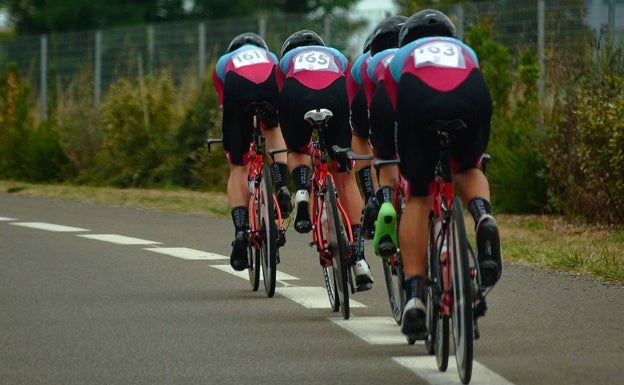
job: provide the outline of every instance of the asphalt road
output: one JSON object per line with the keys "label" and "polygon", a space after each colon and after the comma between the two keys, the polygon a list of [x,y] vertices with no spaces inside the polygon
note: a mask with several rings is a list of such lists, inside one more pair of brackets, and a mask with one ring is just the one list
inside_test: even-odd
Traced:
{"label": "asphalt road", "polygon": [[[268,299],[262,290],[252,293],[248,281],[228,267],[232,230],[230,220],[39,198],[29,198],[0,193],[0,384],[248,384],[252,385],[305,384],[459,384],[454,366],[445,373],[437,372],[435,358],[426,355],[423,344],[408,346],[390,317],[379,260],[368,250],[376,284],[372,291],[355,294],[351,320],[345,321],[330,310],[322,289],[321,271],[314,250],[308,246],[309,236],[287,231],[287,244],[282,250],[277,295]],[[488,297],[489,313],[481,321],[481,338],[475,344],[475,367],[472,384],[621,384],[624,377],[624,289],[577,276],[506,264],[502,281]]]}

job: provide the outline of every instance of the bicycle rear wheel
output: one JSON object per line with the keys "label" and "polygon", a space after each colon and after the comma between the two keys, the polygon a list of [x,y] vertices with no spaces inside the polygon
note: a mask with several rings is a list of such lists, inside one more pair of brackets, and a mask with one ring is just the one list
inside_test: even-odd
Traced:
{"label": "bicycle rear wheel", "polygon": [[247,250],[249,280],[251,285],[252,291],[258,291],[259,287],[260,277],[260,254],[259,250],[254,248],[251,241],[249,242]]}
{"label": "bicycle rear wheel", "polygon": [[[391,313],[397,324],[401,325],[403,308],[405,303],[405,294],[403,288],[404,275],[403,272],[400,252],[398,249],[395,254],[389,258],[382,258],[382,264],[388,297]],[[401,211],[400,207],[403,201],[402,189],[398,190],[399,195],[395,206],[397,214],[397,229],[400,223]],[[415,343],[415,340],[407,339],[410,344]]]}
{"label": "bicycle rear wheel", "polygon": [[460,379],[463,384],[468,384],[471,380],[473,360],[473,327],[471,281],[468,254],[468,244],[461,202],[456,196],[453,201],[452,218],[450,229],[450,240],[449,249],[451,260],[451,269],[453,302],[452,319],[455,353],[458,371]]}
{"label": "bicycle rear wheel", "polygon": [[436,230],[436,221],[441,220],[431,214],[429,220],[429,243],[426,270],[428,285],[426,295],[427,321],[428,336],[425,345],[429,354],[435,354],[437,366],[440,371],[446,371],[448,367],[449,356],[450,352],[450,337],[449,316],[442,314],[440,304],[444,290],[444,281],[442,268],[440,257],[443,244],[448,246],[447,228],[443,226],[438,230]]}
{"label": "bicycle rear wheel", "polygon": [[344,319],[348,319],[350,315],[349,292],[347,250],[348,244],[342,217],[338,207],[337,196],[331,177],[327,175],[325,183],[326,190],[325,193],[325,206],[327,210],[328,236],[328,240],[332,258],[332,262],[336,286],[337,296],[340,302],[340,308]]}
{"label": "bicycle rear wheel", "polygon": [[262,244],[260,250],[260,258],[262,266],[263,276],[265,291],[268,297],[273,297],[275,292],[276,280],[276,272],[277,256],[278,250],[276,246],[277,231],[275,205],[270,170],[267,164],[264,164],[262,170],[262,176],[259,193],[260,211],[260,227],[262,238]]}

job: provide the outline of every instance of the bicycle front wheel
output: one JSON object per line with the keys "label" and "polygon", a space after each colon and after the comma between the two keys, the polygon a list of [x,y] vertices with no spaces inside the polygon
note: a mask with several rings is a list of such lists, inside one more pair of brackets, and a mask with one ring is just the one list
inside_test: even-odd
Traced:
{"label": "bicycle front wheel", "polygon": [[336,283],[337,295],[340,301],[340,307],[344,319],[348,319],[350,316],[349,293],[347,249],[349,247],[341,214],[338,205],[336,191],[330,176],[327,176],[325,183],[325,205],[327,212],[328,234],[328,240],[332,258],[332,262],[334,273],[334,278]]}
{"label": "bicycle front wheel", "polygon": [[260,250],[260,258],[262,266],[263,276],[265,291],[268,297],[273,297],[275,292],[276,280],[277,249],[276,245],[277,231],[275,205],[270,170],[267,164],[264,164],[262,170],[262,177],[259,191],[260,213],[260,228],[262,236],[262,246]]}
{"label": "bicycle front wheel", "polygon": [[467,238],[461,202],[456,196],[453,201],[452,218],[450,229],[450,248],[453,303],[452,320],[454,343],[457,366],[460,379],[463,384],[468,384],[471,380],[473,360],[473,327],[471,281],[468,254],[469,245]]}

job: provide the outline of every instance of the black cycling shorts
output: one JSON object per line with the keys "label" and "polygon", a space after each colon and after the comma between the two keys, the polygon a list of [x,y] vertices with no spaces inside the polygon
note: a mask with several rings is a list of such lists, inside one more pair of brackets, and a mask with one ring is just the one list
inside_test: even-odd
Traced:
{"label": "black cycling shorts", "polygon": [[254,102],[267,102],[273,106],[273,111],[266,114],[261,120],[264,129],[274,129],[278,124],[277,113],[277,105],[279,93],[273,72],[263,83],[257,84],[233,72],[228,72],[225,77],[223,95],[222,127],[223,145],[231,164],[244,165],[247,161],[247,156],[253,137],[253,112],[248,106]]}
{"label": "black cycling shorts", "polygon": [[459,118],[465,122],[467,127],[459,132],[452,144],[452,158],[453,172],[463,171],[477,166],[488,144],[492,111],[492,100],[486,84],[480,71],[475,68],[463,83],[453,90],[444,93],[434,89],[412,74],[403,74],[399,82],[397,93],[397,144],[401,173],[409,182],[410,196],[426,196],[430,194],[429,187],[434,178],[434,170],[439,154],[435,136],[427,131],[427,127],[436,120],[453,120]]}
{"label": "black cycling shorts", "polygon": [[364,139],[368,139],[370,135],[368,108],[364,90],[364,89],[361,85],[355,94],[351,104],[350,113],[350,121],[353,134],[358,137]]}
{"label": "black cycling shorts", "polygon": [[[351,133],[349,121],[348,97],[346,91],[345,78],[341,77],[325,88],[318,90],[311,89],[303,85],[294,78],[286,78],[280,94],[279,105],[279,122],[286,145],[289,151],[307,153],[312,135],[312,126],[304,120],[304,114],[311,110],[323,108],[331,110],[334,116],[329,120],[327,129],[324,133],[324,139],[332,159],[336,159],[331,149],[334,144],[343,147],[349,147],[351,143]],[[345,167],[339,167],[337,171],[346,171]]]}
{"label": "black cycling shorts", "polygon": [[396,144],[396,114],[386,91],[384,82],[379,82],[375,89],[371,99],[370,114],[370,120],[371,144],[376,157],[383,159],[394,159],[397,151]]}

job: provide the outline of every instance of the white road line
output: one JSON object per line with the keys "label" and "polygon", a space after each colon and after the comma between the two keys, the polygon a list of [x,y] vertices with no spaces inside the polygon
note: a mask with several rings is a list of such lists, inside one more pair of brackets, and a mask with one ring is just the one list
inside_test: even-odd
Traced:
{"label": "white road line", "polygon": [[189,260],[215,260],[228,259],[229,257],[222,255],[214,253],[183,247],[156,247],[152,248],[145,248],[145,250],[152,251],[157,253],[164,254],[178,258]]}
{"label": "white road line", "polygon": [[85,234],[77,236],[81,237],[108,242],[123,245],[140,245],[161,244],[161,242],[158,242],[119,235],[113,234]]}
{"label": "white road line", "polygon": [[[238,271],[234,270],[230,265],[222,264],[211,265],[211,267],[218,269],[222,271],[236,276],[243,279],[248,280],[249,278],[248,270]],[[297,280],[300,278],[295,277],[279,271],[276,271],[276,281],[282,281]],[[262,273],[259,278],[262,280]],[[230,257],[225,257],[228,258]]]}
{"label": "white road line", "polygon": [[[440,372],[437,367],[435,357],[431,356],[415,356],[411,357],[393,357],[392,359],[405,367],[432,385],[455,385],[459,383],[457,368],[454,356],[449,357],[449,364],[446,372]],[[514,385],[503,377],[476,361],[473,361],[473,370],[471,384],[480,385]]]}
{"label": "white road line", "polygon": [[[326,289],[319,287],[280,287],[275,289],[277,293],[292,300],[309,309],[320,308],[330,308]],[[366,305],[354,300],[350,300],[350,308],[357,308],[366,307]]]}
{"label": "white road line", "polygon": [[27,227],[37,229],[50,231],[57,232],[80,232],[89,231],[91,230],[81,228],[59,225],[42,222],[17,222],[15,223],[9,223],[12,225]]}
{"label": "white road line", "polygon": [[0,217],[0,221],[11,221],[16,220],[18,219],[6,217]]}
{"label": "white road line", "polygon": [[[407,345],[406,337],[402,334],[398,325],[393,317],[354,317],[348,320],[340,318],[330,318],[330,320],[367,342],[374,345]],[[417,344],[424,344],[424,341],[417,341]]]}

